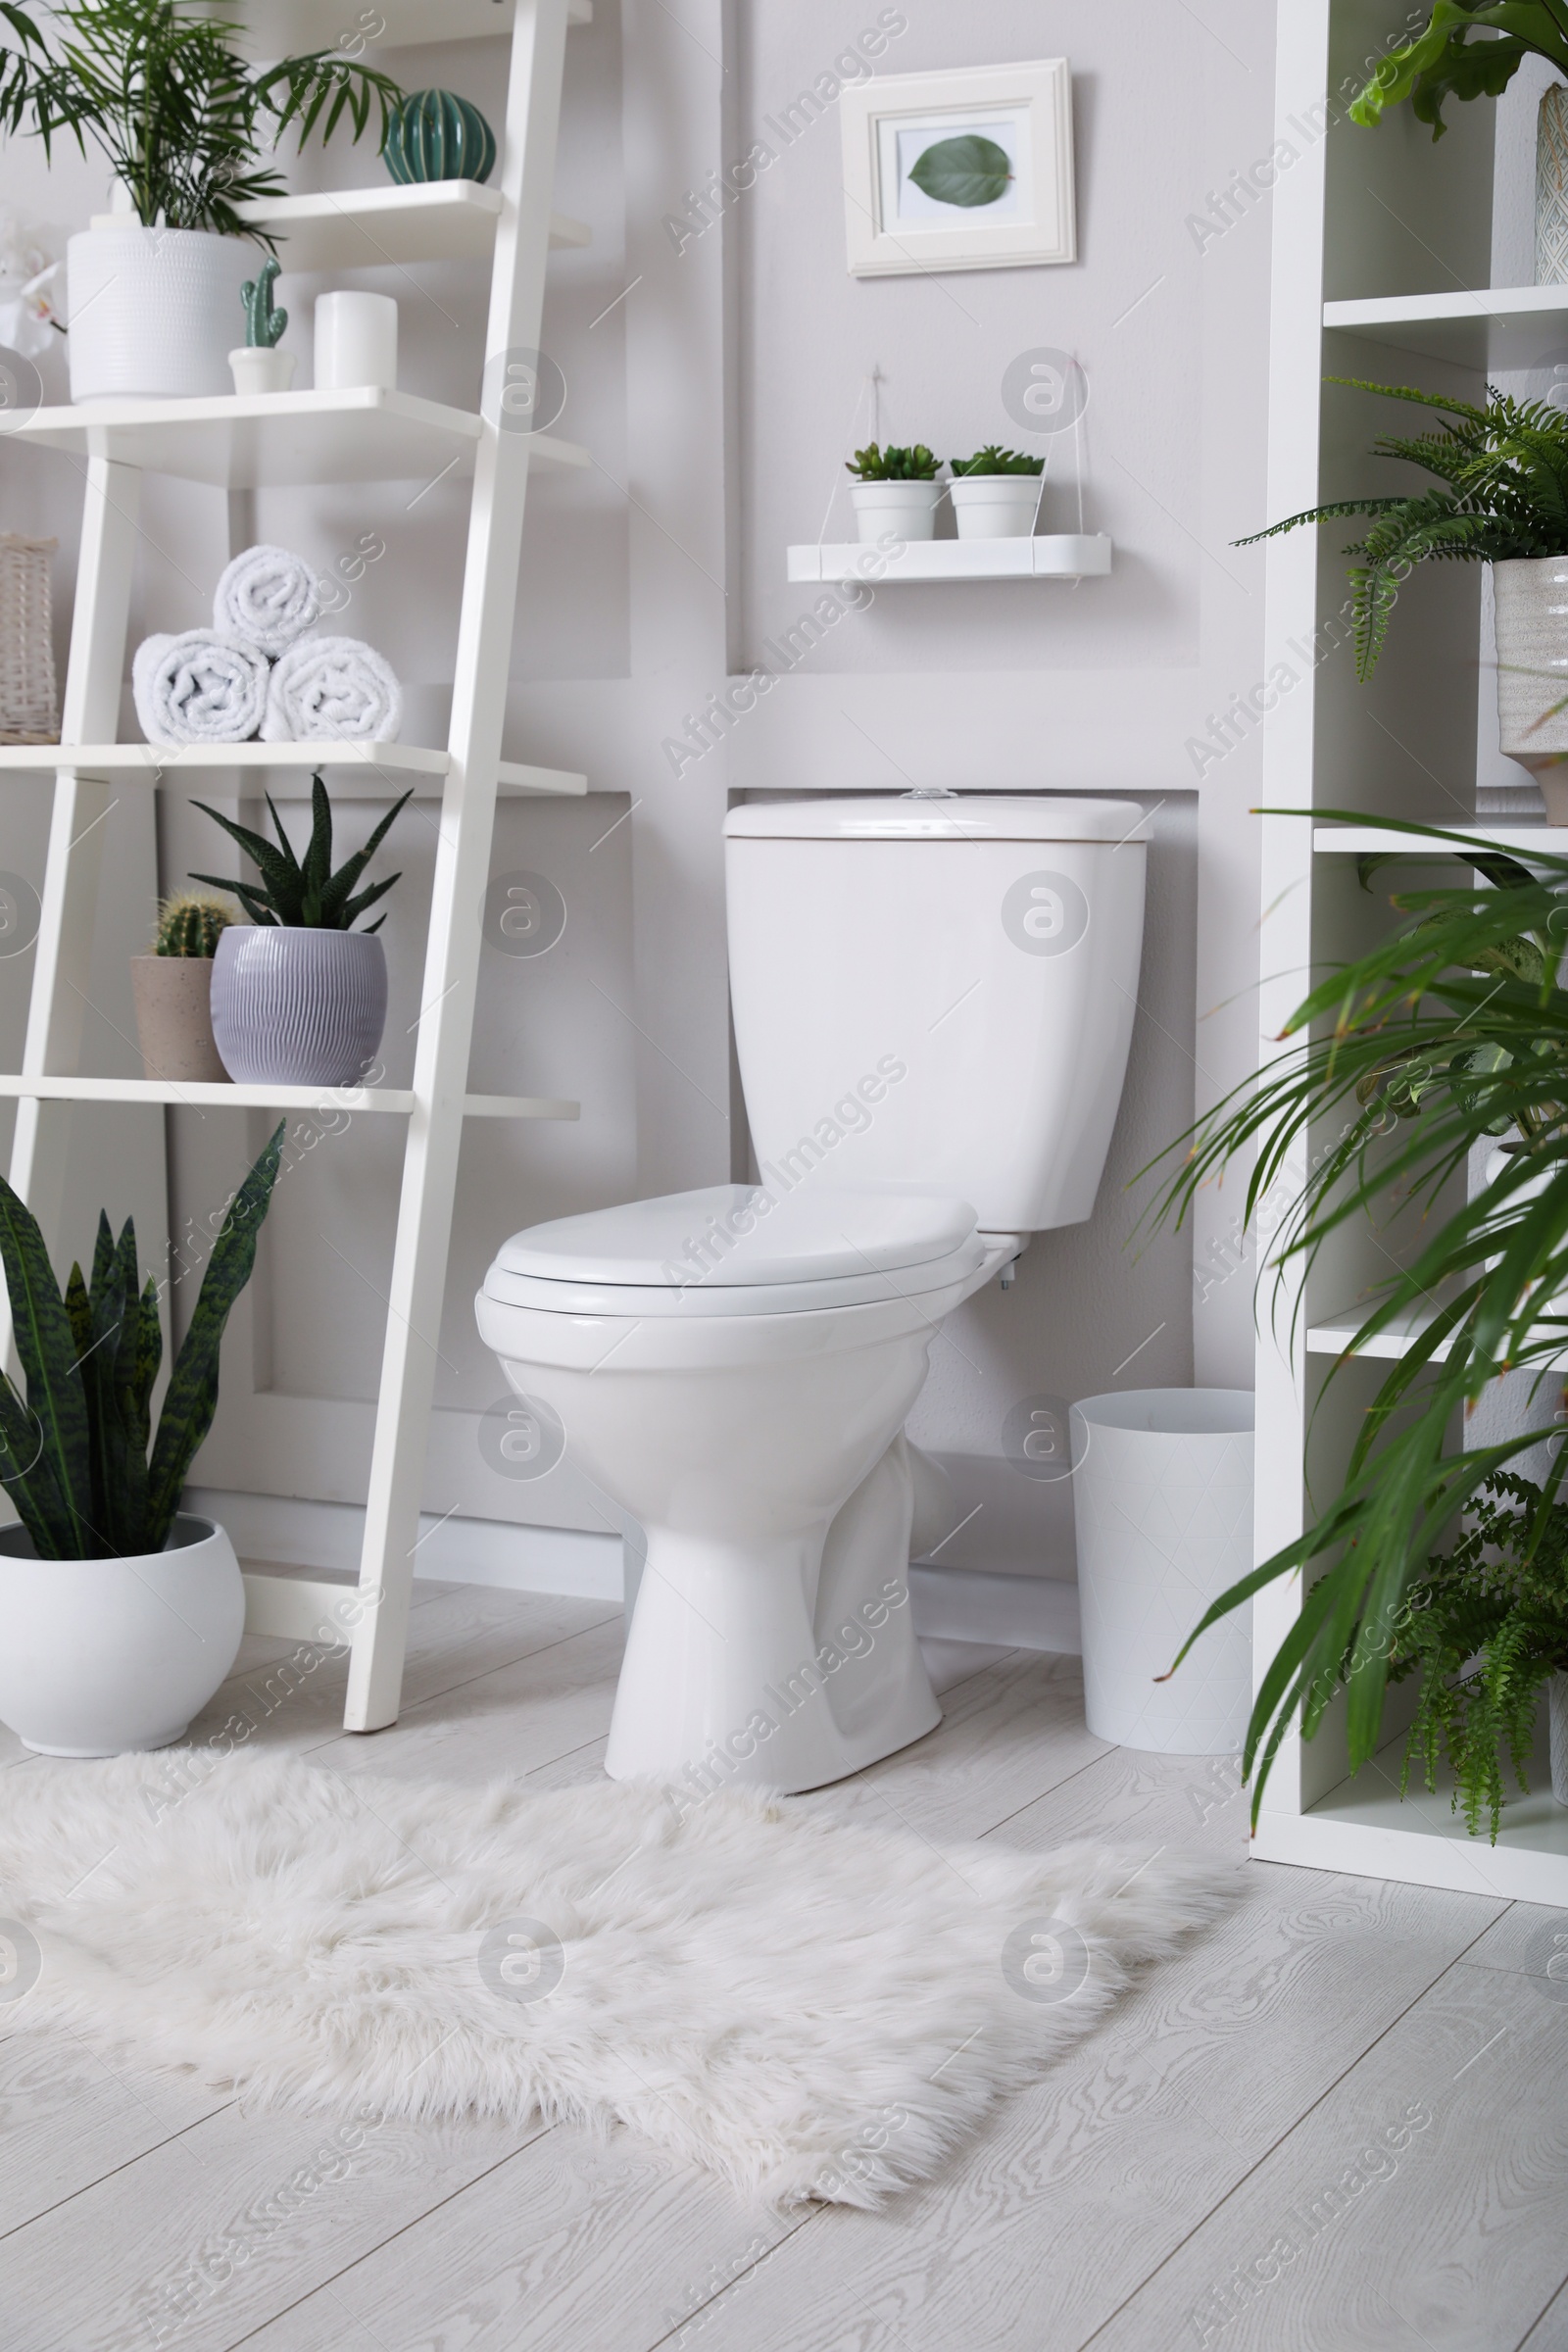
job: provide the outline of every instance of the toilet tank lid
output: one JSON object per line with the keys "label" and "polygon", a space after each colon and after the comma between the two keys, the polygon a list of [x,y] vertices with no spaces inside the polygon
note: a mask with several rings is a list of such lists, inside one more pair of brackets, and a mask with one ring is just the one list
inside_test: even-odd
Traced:
{"label": "toilet tank lid", "polygon": [[975,1235],[975,1211],[952,1196],[888,1187],[859,1189],[817,1185],[808,1180],[788,1191],[782,1184],[717,1186],[607,1208],[541,1224],[514,1235],[500,1249],[485,1287],[492,1297],[509,1295],[493,1278],[513,1275],[651,1289],[675,1288],[699,1282],[707,1289],[833,1280],[908,1269],[953,1256]]}
{"label": "toilet tank lid", "polygon": [[781,839],[952,841],[964,840],[1145,843],[1151,820],[1133,802],[1050,796],[963,794],[950,799],[907,795],[873,798],[837,798],[825,794],[785,802],[748,804],[729,809],[724,826],[726,839]]}

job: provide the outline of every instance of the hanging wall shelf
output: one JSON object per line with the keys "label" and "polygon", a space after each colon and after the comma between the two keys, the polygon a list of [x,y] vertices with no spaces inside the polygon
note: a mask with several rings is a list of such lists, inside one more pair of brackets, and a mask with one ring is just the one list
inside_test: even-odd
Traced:
{"label": "hanging wall shelf", "polygon": [[856,542],[796,544],[788,549],[788,578],[793,582],[932,582],[978,579],[1072,580],[1109,575],[1113,543],[1103,534],[1059,534],[991,540],[955,538],[906,543],[899,557],[883,557],[875,546]]}

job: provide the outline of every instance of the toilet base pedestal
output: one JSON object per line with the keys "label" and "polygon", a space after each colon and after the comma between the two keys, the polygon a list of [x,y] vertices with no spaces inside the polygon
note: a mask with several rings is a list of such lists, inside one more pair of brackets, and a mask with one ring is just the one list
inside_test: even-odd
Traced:
{"label": "toilet base pedestal", "polygon": [[902,1432],[827,1527],[818,1526],[743,1541],[647,1525],[648,1550],[616,1696],[605,1769],[612,1779],[661,1778],[705,1795],[721,1786],[750,1785],[795,1793],[839,1780],[922,1738],[942,1719],[912,1629],[907,1586],[912,1481]]}

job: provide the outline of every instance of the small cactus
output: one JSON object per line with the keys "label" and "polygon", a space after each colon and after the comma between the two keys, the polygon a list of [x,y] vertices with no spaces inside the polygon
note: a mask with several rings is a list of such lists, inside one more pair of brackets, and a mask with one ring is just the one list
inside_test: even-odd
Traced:
{"label": "small cactus", "polygon": [[180,893],[161,904],[154,952],[159,956],[212,958],[215,955],[220,933],[237,918],[228,903],[209,895]]}
{"label": "small cactus", "polygon": [[257,279],[243,282],[241,294],[247,320],[247,346],[251,348],[273,349],[277,345],[287,327],[288,314],[286,309],[274,310],[272,302],[273,288],[280,271],[280,264],[274,256],[265,263]]}

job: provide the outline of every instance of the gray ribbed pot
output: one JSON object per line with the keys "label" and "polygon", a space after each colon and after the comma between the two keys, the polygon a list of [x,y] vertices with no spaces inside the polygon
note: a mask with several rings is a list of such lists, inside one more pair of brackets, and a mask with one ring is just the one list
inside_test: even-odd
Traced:
{"label": "gray ribbed pot", "polygon": [[214,960],[211,997],[214,1037],[223,1065],[234,1082],[337,1085],[358,1083],[378,1050],[386,1015],[388,978],[381,939],[363,933],[282,927],[234,925],[222,932]]}

